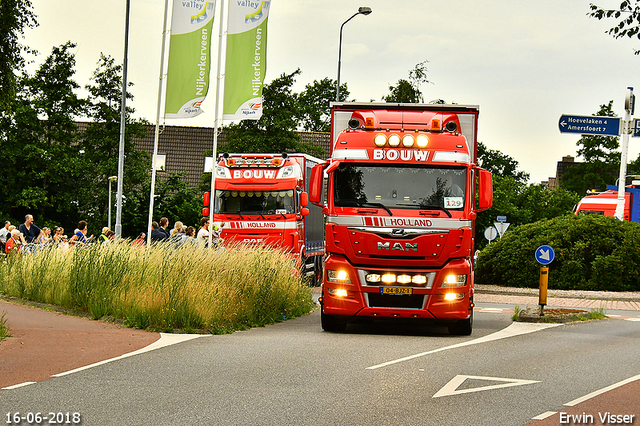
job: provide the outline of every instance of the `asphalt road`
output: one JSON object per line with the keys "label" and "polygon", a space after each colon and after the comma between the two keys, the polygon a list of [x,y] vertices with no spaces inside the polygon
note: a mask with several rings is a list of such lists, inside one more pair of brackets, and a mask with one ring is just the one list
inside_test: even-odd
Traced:
{"label": "asphalt road", "polygon": [[[544,414],[547,420],[533,420],[533,424],[559,424],[559,413],[568,408],[564,404],[611,385],[640,374],[640,322],[615,319],[548,327],[543,325],[511,324],[510,312],[477,310],[473,333],[470,337],[449,336],[445,328],[420,327],[412,329],[400,324],[350,325],[346,333],[327,333],[320,330],[319,312],[272,326],[221,336],[206,336],[115,361],[31,385],[0,392],[0,422],[12,425],[6,413],[80,413],[83,425],[167,425],[190,424],[239,425],[523,425]],[[637,394],[622,393],[623,405],[609,405],[622,414],[640,414],[640,400]]]}

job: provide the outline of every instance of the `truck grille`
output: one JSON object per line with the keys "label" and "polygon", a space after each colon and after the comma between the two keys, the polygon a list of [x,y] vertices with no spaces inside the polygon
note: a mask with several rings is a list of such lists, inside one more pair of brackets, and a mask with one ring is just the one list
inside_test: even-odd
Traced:
{"label": "truck grille", "polygon": [[375,293],[365,293],[368,306],[375,308],[393,308],[416,309],[420,309],[424,308],[426,295],[386,295]]}

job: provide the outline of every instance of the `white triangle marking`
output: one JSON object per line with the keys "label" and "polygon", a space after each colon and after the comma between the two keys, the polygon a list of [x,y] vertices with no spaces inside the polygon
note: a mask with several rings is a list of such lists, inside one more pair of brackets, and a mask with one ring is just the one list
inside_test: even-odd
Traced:
{"label": "white triangle marking", "polygon": [[[487,390],[510,387],[535,383],[540,381],[514,379],[490,377],[462,375],[457,375],[433,396],[433,398],[476,392]],[[466,379],[471,379],[493,381],[497,381],[506,382],[503,384],[491,385],[468,389],[458,390],[457,389]]]}

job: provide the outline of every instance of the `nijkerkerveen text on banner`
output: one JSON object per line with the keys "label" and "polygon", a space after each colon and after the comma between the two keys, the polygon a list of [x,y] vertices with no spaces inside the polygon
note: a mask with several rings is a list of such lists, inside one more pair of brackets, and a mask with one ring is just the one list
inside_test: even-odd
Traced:
{"label": "nijkerkerveen text on banner", "polygon": [[258,119],[262,116],[262,91],[266,68],[267,26],[271,1],[230,0],[228,17],[223,115],[223,120]]}
{"label": "nijkerkerveen text on banner", "polygon": [[165,112],[165,118],[189,118],[194,117],[202,113],[201,104],[207,94],[209,87],[211,55],[211,45],[215,38],[212,30],[215,7],[215,0],[208,1],[198,0],[191,1],[173,0],[173,5],[166,89]]}

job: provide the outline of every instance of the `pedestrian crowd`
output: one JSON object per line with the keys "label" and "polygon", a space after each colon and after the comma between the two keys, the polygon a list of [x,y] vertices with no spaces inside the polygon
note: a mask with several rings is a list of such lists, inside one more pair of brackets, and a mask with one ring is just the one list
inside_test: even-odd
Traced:
{"label": "pedestrian crowd", "polygon": [[[70,238],[64,234],[64,228],[57,226],[52,230],[47,227],[39,228],[34,222],[33,216],[29,214],[25,216],[25,222],[16,227],[9,221],[5,221],[4,227],[0,229],[0,248],[2,252],[8,254],[13,250],[35,250],[42,247],[56,246],[65,252],[76,246],[82,246],[94,243],[102,245],[111,243],[115,238],[115,233],[107,227],[103,227],[101,235],[96,239],[92,235],[88,236],[88,223],[82,219]],[[210,223],[209,218],[203,217],[198,231],[192,226],[185,227],[182,222],[176,221],[172,230],[168,232],[169,220],[164,216],[159,222],[153,221],[150,239],[152,244],[165,243],[171,243],[179,246],[186,243],[207,245],[210,231]],[[215,224],[211,232],[212,243],[216,248],[221,243],[220,235],[224,222],[219,229]],[[132,243],[133,246],[142,246],[146,244],[146,235],[143,231]]]}

